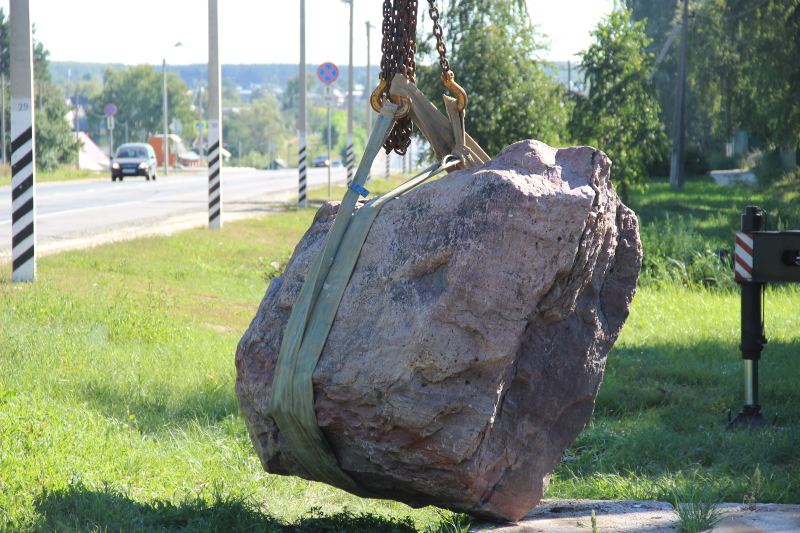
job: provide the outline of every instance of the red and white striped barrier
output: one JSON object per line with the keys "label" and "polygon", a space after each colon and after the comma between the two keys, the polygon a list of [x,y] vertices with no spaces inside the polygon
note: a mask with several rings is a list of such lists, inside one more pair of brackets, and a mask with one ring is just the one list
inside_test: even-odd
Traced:
{"label": "red and white striped barrier", "polygon": [[753,277],[753,238],[751,233],[739,232],[735,232],[735,266],[734,271],[735,277],[735,281],[752,281]]}

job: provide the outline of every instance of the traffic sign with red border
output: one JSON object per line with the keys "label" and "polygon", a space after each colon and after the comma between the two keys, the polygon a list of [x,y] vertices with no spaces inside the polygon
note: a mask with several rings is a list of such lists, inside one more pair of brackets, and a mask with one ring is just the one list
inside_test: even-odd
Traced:
{"label": "traffic sign with red border", "polygon": [[337,66],[333,63],[329,62],[325,62],[319,66],[317,70],[317,74],[318,78],[321,82],[329,84],[335,82],[338,78],[339,74],[339,70]]}
{"label": "traffic sign with red border", "polygon": [[111,103],[104,105],[104,114],[107,116],[115,116],[117,113],[118,109],[116,105],[112,103]]}

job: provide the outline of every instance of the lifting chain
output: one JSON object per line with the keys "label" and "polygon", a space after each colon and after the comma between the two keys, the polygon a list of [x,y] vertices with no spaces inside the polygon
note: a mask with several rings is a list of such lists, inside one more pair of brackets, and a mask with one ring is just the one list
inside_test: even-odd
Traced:
{"label": "lifting chain", "polygon": [[450,71],[449,62],[446,56],[446,47],[443,38],[443,29],[439,22],[439,12],[434,3],[434,0],[428,0],[429,4],[429,13],[434,27],[433,34],[436,39],[436,49],[439,55],[442,73],[445,74]]}
{"label": "lifting chain", "polygon": [[[381,48],[382,52],[380,82],[379,86],[372,94],[372,106],[377,111],[381,110],[379,103],[390,96],[391,81],[396,73],[401,73],[413,84],[416,80],[416,65],[415,61],[418,0],[384,0],[383,5],[382,43]],[[456,96],[459,111],[464,111],[468,102],[466,92],[454,80],[454,75],[450,69],[443,37],[443,30],[439,20],[440,15],[434,0],[429,0],[429,13],[434,25],[433,34],[436,39],[436,49],[439,55],[442,73],[440,77],[442,81]],[[410,118],[407,114],[397,119],[384,145],[387,153],[394,151],[401,156],[405,155],[411,141],[410,137],[414,126]]]}
{"label": "lifting chain", "polygon": [[[400,72],[412,82],[416,80],[415,74],[416,32],[417,12],[418,0],[384,0],[383,7],[381,77],[381,86],[380,97],[385,98],[389,97],[390,84],[396,72]],[[384,145],[387,153],[393,150],[400,155],[405,155],[411,141],[410,137],[413,127],[410,117],[407,115],[401,118],[397,119]]]}
{"label": "lifting chain", "polygon": [[443,31],[439,21],[439,12],[435,5],[434,0],[428,0],[430,9],[429,13],[434,26],[433,34],[437,40],[436,48],[440,58],[440,65],[442,72],[440,76],[441,81],[456,95],[458,110],[463,113],[468,103],[467,93],[454,80],[454,75],[450,68],[449,62],[446,55],[447,50],[443,38]]}

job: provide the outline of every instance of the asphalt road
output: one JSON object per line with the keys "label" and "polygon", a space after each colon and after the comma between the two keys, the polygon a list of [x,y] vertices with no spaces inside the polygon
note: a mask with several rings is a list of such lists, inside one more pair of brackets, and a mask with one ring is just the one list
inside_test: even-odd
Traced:
{"label": "asphalt road", "polygon": [[[143,178],[128,178],[123,181],[112,182],[111,178],[37,184],[35,195],[37,250],[44,253],[90,245],[113,240],[117,236],[124,238],[149,233],[159,233],[163,229],[197,226],[207,219],[207,175],[204,171],[200,173],[172,173],[167,177],[160,175],[156,181],[147,181]],[[223,221],[232,217],[263,210],[268,201],[286,201],[297,195],[298,174],[296,169],[270,171],[238,170],[223,170]],[[11,257],[11,186],[2,186],[0,190],[0,261]],[[309,189],[327,186],[327,169],[311,168],[308,175]],[[346,168],[332,169],[332,183],[345,183]]]}

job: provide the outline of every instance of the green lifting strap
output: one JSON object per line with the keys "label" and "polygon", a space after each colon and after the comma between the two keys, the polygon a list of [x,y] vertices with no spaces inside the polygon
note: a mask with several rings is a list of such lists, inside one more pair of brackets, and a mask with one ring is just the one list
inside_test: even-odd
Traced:
{"label": "green lifting strap", "polygon": [[340,302],[372,223],[386,203],[408,191],[440,172],[457,164],[458,158],[447,157],[385,195],[372,199],[353,214],[358,197],[358,190],[362,190],[373,161],[384,142],[392,126],[397,106],[387,101],[384,105],[374,127],[351,187],[347,189],[332,226],[321,249],[313,261],[303,286],[293,308],[284,333],[270,395],[270,411],[294,455],[315,479],[340,488],[361,497],[377,497],[364,489],[343,471],[318,425],[314,408],[312,377]]}

